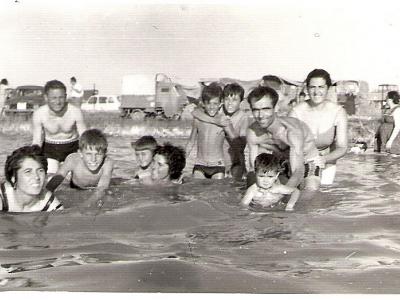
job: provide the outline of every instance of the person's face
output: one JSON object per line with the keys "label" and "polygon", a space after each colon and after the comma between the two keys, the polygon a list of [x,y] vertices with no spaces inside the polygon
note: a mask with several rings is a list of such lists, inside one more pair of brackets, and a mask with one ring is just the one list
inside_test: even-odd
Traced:
{"label": "person's face", "polygon": [[220,99],[216,97],[211,99],[208,102],[204,103],[205,111],[209,116],[213,117],[217,114],[221,104],[220,101]]}
{"label": "person's face", "polygon": [[227,113],[232,114],[239,110],[241,101],[240,95],[231,95],[226,97],[225,97],[223,101],[224,107]]}
{"label": "person's face", "polygon": [[259,124],[262,128],[267,128],[271,125],[274,120],[275,115],[273,101],[270,97],[266,96],[264,96],[264,97],[257,101],[252,101],[252,105],[251,107],[253,115],[255,119]]}
{"label": "person's face", "polygon": [[256,173],[256,180],[257,186],[264,189],[268,189],[272,187],[272,186],[276,181],[279,175],[279,172],[273,171],[271,171],[263,172],[260,171]]}
{"label": "person's face", "polygon": [[50,89],[45,96],[46,99],[49,107],[52,111],[56,113],[60,113],[65,107],[67,103],[66,98],[66,94],[64,90],[62,89]]}
{"label": "person's face", "polygon": [[82,156],[83,161],[86,167],[91,171],[97,171],[103,162],[105,158],[106,154],[102,151],[97,150],[93,147],[87,147],[87,148],[80,150],[80,152]]}
{"label": "person's face", "polygon": [[328,87],[324,78],[318,77],[313,77],[315,78],[311,78],[311,79],[307,88],[308,88],[309,95],[311,100],[314,104],[319,104],[325,101],[328,91]]}
{"label": "person's face", "polygon": [[46,172],[42,165],[34,159],[30,158],[27,158],[22,161],[20,169],[17,170],[17,189],[28,195],[35,196],[40,194],[44,185],[46,177]]}
{"label": "person's face", "polygon": [[157,154],[154,157],[154,163],[152,171],[152,179],[157,180],[165,180],[169,178],[169,166],[166,159],[163,155]]}
{"label": "person's face", "polygon": [[135,150],[135,155],[140,167],[144,168],[148,167],[151,163],[153,159],[153,151],[148,149],[144,149],[146,150]]}

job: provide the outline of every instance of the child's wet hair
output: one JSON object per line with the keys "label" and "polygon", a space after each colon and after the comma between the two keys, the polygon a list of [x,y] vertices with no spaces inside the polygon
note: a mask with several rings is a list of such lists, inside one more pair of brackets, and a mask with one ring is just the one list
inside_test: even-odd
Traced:
{"label": "child's wet hair", "polygon": [[253,106],[253,102],[256,102],[262,99],[263,97],[267,97],[271,99],[273,107],[275,107],[279,99],[279,95],[278,94],[274,89],[267,86],[259,86],[255,88],[249,93],[249,94],[247,98],[249,104],[252,109]]}
{"label": "child's wet hair", "polygon": [[166,160],[169,167],[169,177],[172,181],[180,178],[183,170],[186,164],[185,151],[180,147],[175,146],[167,142],[163,145],[156,148],[154,155],[160,155],[164,156]]}
{"label": "child's wet hair", "polygon": [[240,97],[240,101],[242,101],[244,98],[244,91],[243,87],[236,83],[231,83],[233,84],[228,84],[224,87],[223,92],[223,98],[227,98],[226,97],[238,95]]}
{"label": "child's wet hair", "polygon": [[154,152],[158,145],[157,142],[154,137],[150,135],[145,135],[147,136],[143,136],[136,141],[137,142],[132,142],[131,145],[136,151],[150,150]]}
{"label": "child's wet hair", "polygon": [[106,137],[102,131],[98,129],[89,129],[84,132],[81,136],[79,140],[79,149],[82,150],[90,148],[93,148],[100,152],[105,153],[107,152],[108,144]]}
{"label": "child's wet hair", "polygon": [[217,82],[214,82],[204,87],[201,94],[201,99],[203,103],[207,103],[212,99],[217,98],[221,100],[223,92],[222,88],[221,87]]}
{"label": "child's wet hair", "polygon": [[255,173],[260,172],[264,173],[270,171],[274,171],[279,172],[281,169],[280,161],[279,160],[275,155],[267,153],[261,153],[256,157],[255,162]]}

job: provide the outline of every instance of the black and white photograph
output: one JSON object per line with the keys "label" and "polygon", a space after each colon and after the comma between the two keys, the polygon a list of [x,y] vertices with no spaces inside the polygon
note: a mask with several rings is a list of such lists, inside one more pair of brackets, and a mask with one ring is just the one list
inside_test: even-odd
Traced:
{"label": "black and white photograph", "polygon": [[219,295],[226,297],[273,295],[391,295],[399,293],[400,253],[400,3],[391,0],[373,1],[320,1],[314,0],[250,1],[38,0],[0,0],[0,290],[4,296],[22,292],[23,297],[32,297],[36,292],[69,297],[119,294],[131,296],[154,293],[161,297],[191,297]]}

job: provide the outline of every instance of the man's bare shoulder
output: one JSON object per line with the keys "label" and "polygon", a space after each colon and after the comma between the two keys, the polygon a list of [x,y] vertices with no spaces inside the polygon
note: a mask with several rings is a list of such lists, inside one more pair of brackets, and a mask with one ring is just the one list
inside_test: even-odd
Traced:
{"label": "man's bare shoulder", "polygon": [[305,101],[298,103],[294,108],[293,106],[292,111],[296,113],[303,112],[304,112],[310,109],[310,106],[307,101]]}
{"label": "man's bare shoulder", "polygon": [[66,163],[71,163],[71,164],[76,166],[78,163],[82,161],[82,158],[80,154],[76,152],[69,154],[65,160]]}
{"label": "man's bare shoulder", "polygon": [[40,118],[47,116],[48,112],[48,105],[46,104],[44,105],[43,105],[36,109],[33,114],[33,117]]}
{"label": "man's bare shoulder", "polygon": [[73,105],[69,104],[68,103],[68,107],[67,112],[69,116],[74,116],[76,119],[76,115],[77,116],[82,114],[82,110],[79,108]]}

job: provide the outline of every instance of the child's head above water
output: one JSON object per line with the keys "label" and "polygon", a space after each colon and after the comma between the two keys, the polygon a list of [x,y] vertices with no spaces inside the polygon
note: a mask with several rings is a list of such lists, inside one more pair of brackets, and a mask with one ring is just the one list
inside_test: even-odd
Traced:
{"label": "child's head above water", "polygon": [[223,92],[223,97],[222,95],[224,106],[225,112],[229,114],[233,114],[234,113],[240,109],[240,104],[244,97],[244,90],[240,85],[236,83],[231,83],[233,84],[228,84],[224,87]]}
{"label": "child's head above water", "polygon": [[202,91],[201,97],[205,110],[206,113],[212,117],[214,117],[218,112],[221,104],[221,100],[223,92],[222,88],[220,87],[218,83],[214,82],[209,85],[204,87]]}
{"label": "child's head above water", "polygon": [[184,168],[186,164],[185,152],[182,148],[174,146],[168,143],[162,146],[158,146],[154,154],[154,163],[152,177],[154,179],[163,180],[167,179],[172,180],[178,180],[181,176]]}
{"label": "child's head above water", "polygon": [[151,163],[153,159],[155,149],[158,147],[157,142],[153,136],[147,135],[149,136],[143,136],[136,141],[131,143],[132,147],[134,148],[136,157],[141,168],[147,168]]}
{"label": "child's head above water", "polygon": [[280,163],[277,157],[272,154],[265,153],[261,153],[256,157],[255,162],[255,171],[257,180],[256,181],[257,185],[261,188],[267,189],[271,187],[275,183],[278,178],[281,167],[280,168]]}
{"label": "child's head above water", "polygon": [[79,140],[79,151],[86,166],[89,170],[94,171],[98,169],[102,164],[106,156],[108,145],[107,140],[103,132],[97,129],[89,129],[84,132],[81,136]]}

